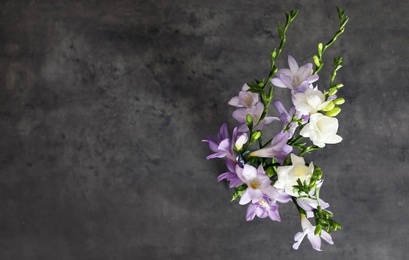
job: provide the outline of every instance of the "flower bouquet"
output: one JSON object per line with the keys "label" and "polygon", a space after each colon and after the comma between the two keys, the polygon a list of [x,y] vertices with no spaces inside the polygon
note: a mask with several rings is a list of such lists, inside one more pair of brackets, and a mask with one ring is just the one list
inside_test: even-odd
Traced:
{"label": "flower bouquet", "polygon": [[[278,25],[278,30],[281,40],[279,47],[271,52],[271,67],[267,79],[259,80],[244,85],[238,94],[227,103],[236,108],[232,115],[238,123],[230,136],[226,123],[222,125],[216,139],[209,136],[203,138],[213,152],[207,159],[226,158],[227,171],[218,176],[218,181],[225,180],[229,182],[229,187],[234,189],[233,200],[239,199],[239,205],[248,205],[246,218],[249,222],[256,217],[263,218],[269,217],[272,221],[281,221],[278,203],[292,202],[300,215],[302,231],[295,234],[293,248],[297,249],[306,235],[315,250],[321,250],[321,238],[333,245],[330,232],[341,228],[340,224],[333,219],[333,214],[328,210],[329,204],[322,200],[319,195],[323,182],[323,171],[312,162],[307,163],[302,155],[323,148],[328,144],[340,143],[342,139],[338,134],[338,121],[336,117],[342,110],[338,107],[346,101],[335,94],[344,84],[335,83],[337,72],[342,66],[342,57],[334,58],[334,65],[327,90],[320,90],[316,84],[323,65],[323,54],[343,32],[349,18],[345,15],[345,11],[337,8],[340,24],[339,29],[326,44],[318,43],[317,54],[312,57],[314,65],[310,62],[300,67],[292,56],[288,56],[288,68],[277,68],[276,63],[286,42],[286,33],[292,21],[296,18],[298,11],[287,12],[285,26]],[[281,101],[274,96],[274,87],[289,89],[292,106],[288,111]],[[263,139],[269,133],[262,128],[274,122],[280,122],[283,126],[264,143]],[[278,113],[277,117],[267,116],[271,104]],[[309,219],[314,219],[314,226]]]}

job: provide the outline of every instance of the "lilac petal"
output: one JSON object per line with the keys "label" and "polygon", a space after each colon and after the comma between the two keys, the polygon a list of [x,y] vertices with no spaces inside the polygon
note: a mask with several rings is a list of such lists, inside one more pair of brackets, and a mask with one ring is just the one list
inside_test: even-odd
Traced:
{"label": "lilac petal", "polygon": [[246,122],[247,110],[246,108],[241,108],[236,110],[235,110],[232,115],[233,118],[237,120],[237,121],[241,123],[245,123]]}
{"label": "lilac petal", "polygon": [[250,153],[251,156],[253,156],[265,158],[272,158],[274,155],[274,151],[270,148],[272,147],[266,147],[268,148],[263,148],[256,151]]}
{"label": "lilac petal", "polygon": [[221,127],[219,132],[218,135],[219,140],[221,141],[225,139],[229,138],[228,130],[227,125],[225,122]]}
{"label": "lilac petal", "polygon": [[231,172],[226,172],[221,174],[217,177],[217,181],[219,182],[225,179],[228,179],[228,177],[230,173]]}
{"label": "lilac petal", "polygon": [[240,205],[244,205],[248,203],[252,200],[249,194],[249,189],[245,190],[247,191],[244,191],[239,202]]}
{"label": "lilac petal", "polygon": [[280,223],[281,219],[281,218],[279,214],[278,210],[278,205],[274,205],[277,206],[277,207],[273,208],[270,209],[269,214],[270,219],[272,219],[274,221],[279,221]]}
{"label": "lilac petal", "polygon": [[236,176],[236,178],[235,179],[231,179],[229,185],[230,188],[232,188],[240,186],[245,183],[242,181]]}
{"label": "lilac petal", "polygon": [[247,132],[249,131],[248,126],[245,124],[243,124],[238,127],[238,131],[242,133]]}
{"label": "lilac petal", "polygon": [[256,211],[257,216],[260,218],[265,218],[269,215],[265,208],[260,206],[259,206]]}
{"label": "lilac petal", "polygon": [[276,135],[273,139],[271,143],[271,145],[274,149],[278,149],[285,145],[287,142],[289,138],[289,134],[290,133],[281,131],[281,132]]}
{"label": "lilac petal", "polygon": [[288,55],[288,61],[289,67],[293,74],[296,74],[299,68],[298,64],[297,63],[294,58],[290,55]]}
{"label": "lilac petal", "polygon": [[244,164],[244,168],[242,172],[242,175],[245,180],[250,180],[256,178],[257,174],[257,169],[254,167],[250,165],[246,164],[245,166]]}
{"label": "lilac petal", "polygon": [[253,220],[256,214],[257,206],[254,204],[250,204],[247,209],[246,220],[249,221]]}
{"label": "lilac petal", "polygon": [[218,150],[218,142],[211,137],[210,136],[206,136],[202,141],[203,142],[208,142],[209,146],[209,147],[213,152],[217,152]]}
{"label": "lilac petal", "polygon": [[314,231],[312,230],[309,234],[308,232],[308,236],[307,236],[313,248],[314,249],[318,251],[322,251],[321,248],[321,239],[318,235],[314,235]]}
{"label": "lilac petal", "polygon": [[266,117],[263,119],[263,123],[265,124],[269,124],[274,121],[278,121],[280,119],[277,117]]}
{"label": "lilac petal", "polygon": [[273,78],[271,81],[271,83],[275,86],[282,88],[288,88],[287,85],[284,84],[280,78]]}
{"label": "lilac petal", "polygon": [[288,76],[282,74],[281,76],[280,74],[280,79],[284,85],[288,88],[292,89],[293,88],[292,83],[292,77]]}
{"label": "lilac petal", "polygon": [[252,203],[257,203],[263,196],[263,192],[260,190],[256,189],[254,190],[250,188],[251,189],[247,189],[249,190],[249,194],[252,200]]}
{"label": "lilac petal", "polygon": [[224,152],[218,152],[213,154],[212,154],[206,157],[207,160],[217,158],[222,158],[226,156],[226,153]]}
{"label": "lilac petal", "polygon": [[266,194],[269,198],[274,199],[278,198],[280,195],[276,188],[272,187],[274,186],[269,186],[268,188],[263,190],[264,194]]}
{"label": "lilac petal", "polygon": [[324,230],[322,230],[321,237],[323,239],[327,242],[332,245],[333,244],[335,243],[333,241],[331,235]]}
{"label": "lilac petal", "polygon": [[297,73],[300,80],[303,81],[308,80],[310,76],[312,71],[312,63],[308,63],[300,67]]}
{"label": "lilac petal", "polygon": [[293,244],[293,249],[297,250],[299,247],[299,246],[303,240],[306,234],[305,232],[299,232],[295,235],[294,240],[297,242]]}
{"label": "lilac petal", "polygon": [[230,172],[234,172],[236,167],[236,163],[233,161],[229,159],[226,160],[226,165],[228,169]]}
{"label": "lilac petal", "polygon": [[238,96],[234,96],[236,97],[231,98],[229,102],[228,103],[229,105],[237,107],[243,107],[242,103],[241,105],[240,102],[240,98]]}
{"label": "lilac petal", "polygon": [[281,76],[285,76],[290,78],[292,77],[294,73],[289,69],[283,68],[284,69],[279,69],[277,73],[276,72],[276,77],[280,78]]}
{"label": "lilac petal", "polygon": [[231,140],[229,139],[223,139],[225,140],[221,141],[218,147],[218,150],[221,151],[225,152],[225,154],[228,154],[230,152],[231,144]]}
{"label": "lilac petal", "polygon": [[308,81],[303,81],[298,87],[293,90],[293,95],[299,93],[305,93],[305,91],[309,88],[309,84]]}
{"label": "lilac petal", "polygon": [[308,80],[309,84],[310,83],[316,82],[319,78],[320,77],[316,74],[309,76],[307,80]]}
{"label": "lilac petal", "polygon": [[297,201],[297,203],[300,207],[306,211],[312,211],[314,207],[315,208],[316,208],[309,204],[310,201],[306,201],[307,199],[302,198],[298,198]]}
{"label": "lilac petal", "polygon": [[292,197],[289,195],[283,192],[281,193],[280,193],[278,197],[274,198],[279,202],[284,203],[287,203],[292,200]]}

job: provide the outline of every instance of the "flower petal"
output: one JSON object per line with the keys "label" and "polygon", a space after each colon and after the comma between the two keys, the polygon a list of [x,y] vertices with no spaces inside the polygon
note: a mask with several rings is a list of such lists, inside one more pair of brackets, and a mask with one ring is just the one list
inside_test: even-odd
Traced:
{"label": "flower petal", "polygon": [[299,67],[295,59],[290,55],[288,55],[288,61],[289,67],[290,69],[293,74],[296,74],[299,69]]}

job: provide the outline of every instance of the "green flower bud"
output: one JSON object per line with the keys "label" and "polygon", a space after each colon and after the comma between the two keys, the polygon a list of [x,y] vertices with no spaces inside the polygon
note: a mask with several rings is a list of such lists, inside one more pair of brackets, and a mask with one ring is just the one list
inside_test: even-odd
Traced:
{"label": "green flower bud", "polygon": [[338,90],[336,89],[338,88],[331,88],[329,92],[328,91],[328,96],[331,96],[336,94]]}
{"label": "green flower bud", "polygon": [[261,131],[255,131],[257,132],[253,132],[251,136],[251,141],[250,141],[251,143],[255,141],[260,138],[261,134],[262,134]]}
{"label": "green flower bud", "polygon": [[324,111],[328,111],[332,110],[335,106],[333,101],[332,101],[328,103],[329,104],[325,106],[322,110]]}
{"label": "green flower bud", "polygon": [[246,123],[250,131],[252,130],[253,126],[253,120],[250,114],[247,114],[246,117]]}
{"label": "green flower bud", "polygon": [[341,112],[341,108],[337,107],[334,108],[326,113],[325,115],[331,117],[333,117],[337,115]]}
{"label": "green flower bud", "polygon": [[335,105],[340,105],[345,103],[345,99],[343,98],[338,98],[333,101]]}

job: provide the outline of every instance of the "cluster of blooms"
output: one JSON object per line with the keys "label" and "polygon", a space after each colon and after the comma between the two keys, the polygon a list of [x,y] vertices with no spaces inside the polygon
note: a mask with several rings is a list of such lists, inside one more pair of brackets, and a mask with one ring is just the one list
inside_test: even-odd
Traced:
{"label": "cluster of blooms", "polygon": [[[327,209],[330,205],[319,198],[319,191],[323,183],[321,168],[311,162],[307,164],[303,158],[303,154],[323,148],[327,144],[335,144],[341,142],[342,138],[337,134],[338,128],[338,121],[335,117],[340,111],[339,105],[344,104],[344,99],[336,96],[338,90],[343,84],[334,84],[336,73],[341,66],[342,58],[335,59],[329,90],[323,92],[315,85],[319,78],[318,73],[323,66],[322,59],[323,52],[330,46],[343,31],[348,18],[339,8],[340,29],[326,45],[318,44],[318,53],[313,58],[315,70],[312,63],[308,63],[300,67],[292,56],[288,56],[288,68],[276,69],[275,64],[285,42],[285,33],[289,25],[299,12],[293,12],[286,14],[287,20],[285,27],[278,26],[282,42],[279,49],[275,49],[271,54],[272,63],[268,79],[244,85],[239,93],[229,101],[229,105],[236,108],[232,115],[238,123],[230,136],[226,123],[222,125],[216,139],[208,136],[203,139],[214,153],[208,156],[207,159],[220,158],[226,158],[227,171],[218,177],[218,181],[226,180],[234,191],[233,199],[240,198],[239,205],[248,205],[246,218],[248,222],[256,217],[263,218],[269,217],[272,221],[281,221],[278,203],[287,203],[291,201],[296,207],[301,218],[302,231],[295,235],[293,248],[297,249],[306,235],[315,250],[321,250],[321,238],[333,245],[330,232],[342,227],[332,219],[333,214]],[[292,107],[288,111],[280,100],[273,98],[273,87],[286,88],[291,92]],[[268,141],[263,143],[262,139],[263,135],[262,128],[274,122],[282,122],[283,128]],[[278,113],[277,117],[267,117],[269,105],[272,104]],[[315,226],[310,222],[309,218],[314,218]],[[264,90],[269,85],[269,91]]]}

